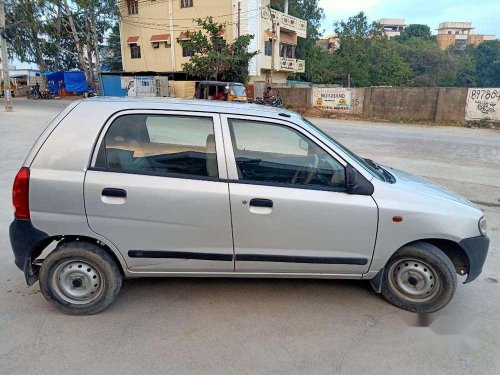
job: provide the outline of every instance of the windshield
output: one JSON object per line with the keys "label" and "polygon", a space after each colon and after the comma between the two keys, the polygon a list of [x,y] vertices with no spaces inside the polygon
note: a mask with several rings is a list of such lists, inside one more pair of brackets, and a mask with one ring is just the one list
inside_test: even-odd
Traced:
{"label": "windshield", "polygon": [[363,168],[376,178],[382,181],[386,181],[383,171],[377,169],[362,158],[357,155],[341,144],[328,134],[319,128],[311,122],[305,118],[301,118],[304,122],[312,127],[317,131],[324,136],[363,167]]}
{"label": "windshield", "polygon": [[242,85],[231,85],[230,88],[232,97],[233,96],[246,96],[246,91],[244,86]]}

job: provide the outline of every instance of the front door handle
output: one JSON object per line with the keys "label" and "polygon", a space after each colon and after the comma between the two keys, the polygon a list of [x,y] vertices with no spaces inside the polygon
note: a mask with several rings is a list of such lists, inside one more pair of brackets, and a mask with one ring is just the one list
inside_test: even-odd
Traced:
{"label": "front door handle", "polygon": [[114,188],[104,188],[102,191],[102,196],[113,197],[125,198],[127,197],[127,193],[126,190],[122,189]]}
{"label": "front door handle", "polygon": [[257,207],[264,207],[273,208],[273,201],[268,199],[256,198],[254,198],[250,200],[250,206]]}

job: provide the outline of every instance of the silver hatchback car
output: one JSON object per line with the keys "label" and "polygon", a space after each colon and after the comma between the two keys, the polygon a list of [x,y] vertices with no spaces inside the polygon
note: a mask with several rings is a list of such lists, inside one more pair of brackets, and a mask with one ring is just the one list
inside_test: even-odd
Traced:
{"label": "silver hatchback car", "polygon": [[123,278],[173,276],[202,277],[283,277],[369,280],[374,289],[395,305],[412,312],[434,312],[447,305],[455,292],[458,275],[467,275],[466,284],[479,276],[485,261],[489,245],[483,212],[466,199],[427,180],[360,158],[295,112],[246,104],[181,100],[144,100],[100,98],[74,102],[58,115],[35,143],[16,177],[13,188],[15,219],[9,230],[16,265],[24,272],[28,286],[39,280],[41,291],[47,300],[66,313],[80,315],[97,313],[109,306],[118,294]]}

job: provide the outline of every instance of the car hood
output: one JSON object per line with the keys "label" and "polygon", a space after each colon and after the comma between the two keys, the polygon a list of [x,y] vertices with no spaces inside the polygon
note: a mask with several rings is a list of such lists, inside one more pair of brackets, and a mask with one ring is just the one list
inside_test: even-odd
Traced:
{"label": "car hood", "polygon": [[477,206],[464,197],[458,194],[453,191],[427,179],[393,168],[384,166],[383,168],[387,170],[396,177],[396,183],[401,187],[424,193],[455,201],[479,209]]}

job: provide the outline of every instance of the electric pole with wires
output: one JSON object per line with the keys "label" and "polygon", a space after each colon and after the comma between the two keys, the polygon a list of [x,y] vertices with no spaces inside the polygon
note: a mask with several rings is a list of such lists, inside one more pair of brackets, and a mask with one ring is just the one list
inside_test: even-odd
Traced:
{"label": "electric pole with wires", "polygon": [[10,80],[8,62],[7,44],[4,37],[5,29],[5,4],[4,0],[0,0],[0,42],[1,54],[2,70],[3,88],[3,92],[5,99],[5,112],[12,112],[13,110],[12,99],[10,89]]}

